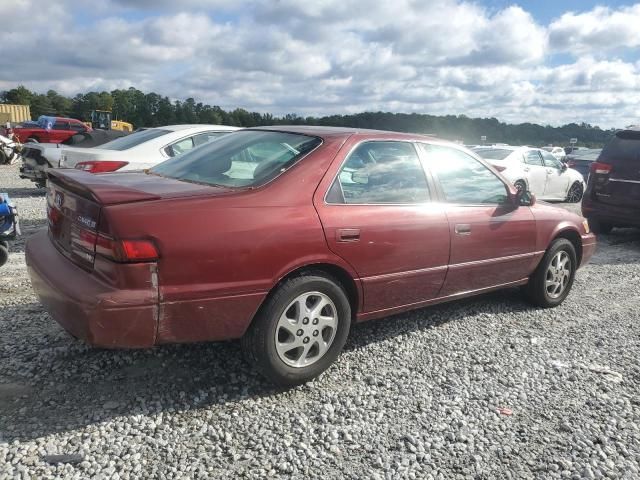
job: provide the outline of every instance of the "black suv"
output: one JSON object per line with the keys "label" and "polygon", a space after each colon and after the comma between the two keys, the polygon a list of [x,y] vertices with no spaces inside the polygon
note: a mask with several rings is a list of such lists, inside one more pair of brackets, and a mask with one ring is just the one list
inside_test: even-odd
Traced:
{"label": "black suv", "polygon": [[614,227],[632,226],[640,227],[640,126],[618,131],[613,138],[604,148],[595,162],[591,163],[587,188],[583,197],[582,208],[583,215],[587,218],[592,229],[596,233],[607,233]]}

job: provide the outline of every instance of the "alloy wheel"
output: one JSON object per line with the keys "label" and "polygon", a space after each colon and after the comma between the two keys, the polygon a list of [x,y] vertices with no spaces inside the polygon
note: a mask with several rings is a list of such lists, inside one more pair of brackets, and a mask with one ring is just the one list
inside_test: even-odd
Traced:
{"label": "alloy wheel", "polygon": [[548,296],[553,299],[559,298],[563,294],[566,289],[571,277],[571,268],[572,270],[571,260],[567,252],[561,249],[553,258],[546,272],[545,287]]}
{"label": "alloy wheel", "polygon": [[297,368],[306,367],[320,360],[330,348],[336,335],[338,324],[338,316],[336,306],[328,295],[316,291],[303,293],[294,299],[285,309],[278,321],[275,332],[275,342],[277,354],[282,361],[289,366]]}
{"label": "alloy wheel", "polygon": [[575,183],[570,189],[567,196],[567,201],[571,203],[575,203],[579,202],[582,198],[583,192],[582,186],[578,183]]}

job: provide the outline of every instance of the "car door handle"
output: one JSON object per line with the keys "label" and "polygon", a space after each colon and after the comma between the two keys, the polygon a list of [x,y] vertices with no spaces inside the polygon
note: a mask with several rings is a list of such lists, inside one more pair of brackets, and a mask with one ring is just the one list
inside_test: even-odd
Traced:
{"label": "car door handle", "polygon": [[469,224],[456,224],[455,227],[455,233],[459,235],[470,235],[471,233],[471,225]]}
{"label": "car door handle", "polygon": [[553,172],[553,170],[549,169],[547,169],[547,174],[552,174]]}
{"label": "car door handle", "polygon": [[524,168],[523,169],[524,172],[529,172],[530,170],[530,168],[526,167]]}
{"label": "car door handle", "polygon": [[343,229],[337,229],[336,234],[336,240],[339,242],[356,242],[360,240],[360,229],[354,228],[345,228]]}

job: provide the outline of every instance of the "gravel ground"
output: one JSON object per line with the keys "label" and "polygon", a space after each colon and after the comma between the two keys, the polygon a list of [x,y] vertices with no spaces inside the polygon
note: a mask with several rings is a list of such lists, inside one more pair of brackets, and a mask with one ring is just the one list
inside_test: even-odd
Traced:
{"label": "gravel ground", "polygon": [[[24,266],[23,241],[13,244],[10,262],[0,269],[0,478],[240,478],[492,478],[640,478],[640,367],[640,231],[618,230],[602,238],[593,262],[579,272],[572,294],[560,308],[538,311],[524,303],[516,289],[358,325],[338,362],[316,382],[288,391],[275,390],[243,363],[237,343],[170,346],[141,351],[108,351],[88,348],[65,333],[43,310],[32,292]],[[44,225],[44,192],[17,178],[17,166],[0,166],[0,191],[9,191],[19,204],[25,238]],[[47,455],[73,455],[64,459]]]}

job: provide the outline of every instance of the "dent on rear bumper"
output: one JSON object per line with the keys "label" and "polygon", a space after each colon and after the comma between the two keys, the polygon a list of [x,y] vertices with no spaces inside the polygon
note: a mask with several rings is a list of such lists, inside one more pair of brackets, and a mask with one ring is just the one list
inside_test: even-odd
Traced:
{"label": "dent on rear bumper", "polygon": [[80,268],[63,256],[53,245],[49,239],[46,230],[34,235],[27,243],[25,253],[28,270],[34,289],[41,302],[54,319],[69,333],[91,345],[109,348],[143,348],[153,346],[156,339],[158,312],[157,289],[153,285],[152,263],[143,266],[149,269],[150,287],[145,289],[128,290],[116,288],[101,281],[95,275]]}

